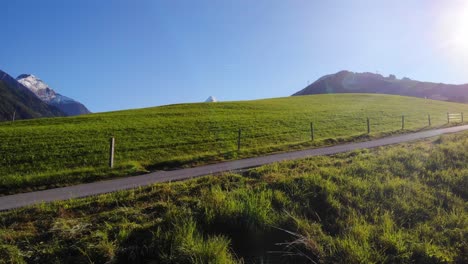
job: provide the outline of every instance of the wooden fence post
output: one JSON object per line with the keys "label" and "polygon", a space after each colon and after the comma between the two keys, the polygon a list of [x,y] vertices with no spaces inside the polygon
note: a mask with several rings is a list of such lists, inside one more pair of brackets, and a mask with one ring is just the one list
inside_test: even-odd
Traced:
{"label": "wooden fence post", "polygon": [[461,111],[461,123],[465,122],[464,121],[463,111],[462,113]]}
{"label": "wooden fence post", "polygon": [[431,126],[431,118],[429,113],[428,116],[428,125]]}
{"label": "wooden fence post", "polygon": [[312,122],[310,123],[311,135],[311,141],[314,141],[314,126]]}
{"label": "wooden fence post", "polygon": [[367,133],[370,134],[370,121],[368,117],[367,118]]}
{"label": "wooden fence post", "polygon": [[449,112],[447,112],[447,123],[450,123]]}
{"label": "wooden fence post", "polygon": [[110,139],[110,148],[109,163],[109,167],[112,168],[114,167],[114,157],[115,143],[115,139],[116,138],[112,137]]}
{"label": "wooden fence post", "polygon": [[402,130],[404,130],[405,122],[405,118],[403,114],[402,116]]}
{"label": "wooden fence post", "polygon": [[238,134],[238,140],[237,144],[238,142],[238,146],[237,150],[240,151],[241,145],[241,131],[242,131],[239,127]]}

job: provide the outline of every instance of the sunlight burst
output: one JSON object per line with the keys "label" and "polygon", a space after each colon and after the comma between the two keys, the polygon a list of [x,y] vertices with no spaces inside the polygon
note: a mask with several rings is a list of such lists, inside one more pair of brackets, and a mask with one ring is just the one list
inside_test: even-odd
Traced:
{"label": "sunlight burst", "polygon": [[452,28],[451,37],[451,41],[453,46],[459,51],[468,52],[468,5],[461,9],[454,19],[453,30]]}
{"label": "sunlight burst", "polygon": [[460,1],[456,1],[456,5],[451,6],[444,11],[441,17],[440,26],[440,34],[443,49],[451,56],[457,59],[468,59],[468,3]]}

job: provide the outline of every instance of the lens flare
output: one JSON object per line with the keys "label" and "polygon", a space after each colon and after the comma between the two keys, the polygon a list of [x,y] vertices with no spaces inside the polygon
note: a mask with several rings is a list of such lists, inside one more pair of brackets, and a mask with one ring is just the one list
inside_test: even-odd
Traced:
{"label": "lens flare", "polygon": [[453,1],[451,5],[441,10],[439,25],[439,36],[441,47],[447,55],[449,55],[452,59],[461,60],[468,60],[468,2],[464,1]]}

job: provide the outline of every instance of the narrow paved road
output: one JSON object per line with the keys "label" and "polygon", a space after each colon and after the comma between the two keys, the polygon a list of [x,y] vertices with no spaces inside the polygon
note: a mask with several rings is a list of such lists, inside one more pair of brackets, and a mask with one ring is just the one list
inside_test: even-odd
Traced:
{"label": "narrow paved road", "polygon": [[335,154],[352,151],[358,149],[371,148],[421,139],[427,138],[444,134],[453,133],[468,130],[468,125],[460,126],[426,131],[403,135],[389,137],[370,141],[356,143],[352,143],[327,147],[290,152],[232,161],[192,168],[183,169],[171,171],[159,171],[143,175],[103,181],[41,191],[18,194],[0,197],[0,210],[6,210],[44,202],[48,202],[95,195],[144,186],[156,183],[180,180],[212,174],[255,167],[275,162],[298,159],[314,156]]}

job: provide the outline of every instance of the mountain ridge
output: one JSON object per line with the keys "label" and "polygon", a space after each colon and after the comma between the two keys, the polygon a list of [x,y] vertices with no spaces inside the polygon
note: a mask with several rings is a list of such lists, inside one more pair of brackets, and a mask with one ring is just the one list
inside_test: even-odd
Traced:
{"label": "mountain ridge", "polygon": [[0,121],[4,121],[18,119],[27,119],[45,117],[49,117],[66,116],[63,112],[54,106],[46,104],[27,88],[25,87],[15,79],[6,73],[0,70]]}
{"label": "mountain ridge", "polygon": [[367,72],[359,73],[344,70],[333,74],[325,75],[303,89],[293,94],[292,96],[332,93],[375,93],[410,96],[437,100],[464,103],[468,103],[468,84],[458,84],[460,85],[451,84],[428,82],[413,80],[406,77],[399,79],[394,75],[391,74],[387,77],[379,74]]}
{"label": "mountain ridge", "polygon": [[83,104],[71,98],[62,95],[58,93],[53,89],[49,87],[46,83],[39,78],[34,75],[30,74],[21,74],[15,79],[31,91],[40,99],[44,102],[50,105],[54,106],[58,108],[69,116],[72,116],[91,113]]}

